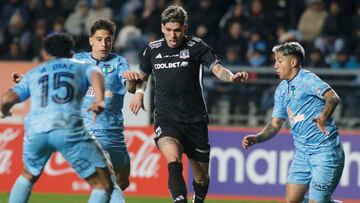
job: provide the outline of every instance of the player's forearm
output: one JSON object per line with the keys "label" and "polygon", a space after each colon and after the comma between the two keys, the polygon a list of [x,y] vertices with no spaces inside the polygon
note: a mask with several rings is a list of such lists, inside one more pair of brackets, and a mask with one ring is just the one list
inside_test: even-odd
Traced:
{"label": "player's forearm", "polygon": [[105,91],[104,78],[102,74],[97,72],[94,72],[92,75],[92,87],[95,94],[96,101],[104,101],[104,93]]}
{"label": "player's forearm", "polygon": [[231,78],[233,75],[233,73],[229,70],[223,67],[219,64],[216,64],[213,68],[212,70],[215,75],[221,80],[225,82],[231,82]]}
{"label": "player's forearm", "polygon": [[278,132],[281,128],[281,126],[274,126],[271,122],[264,127],[262,131],[257,134],[257,143],[260,143],[268,140],[274,137]]}
{"label": "player's forearm", "polygon": [[2,114],[4,115],[8,115],[8,112],[9,114],[11,108],[17,103],[20,103],[21,101],[17,94],[16,94],[10,90],[6,92],[1,96],[1,105],[0,109]]}
{"label": "player's forearm", "polygon": [[325,93],[324,97],[324,101],[325,103],[324,108],[320,115],[321,117],[325,118],[325,120],[331,117],[336,108],[336,107],[341,100],[339,96],[337,95],[335,91],[331,90],[326,93]]}

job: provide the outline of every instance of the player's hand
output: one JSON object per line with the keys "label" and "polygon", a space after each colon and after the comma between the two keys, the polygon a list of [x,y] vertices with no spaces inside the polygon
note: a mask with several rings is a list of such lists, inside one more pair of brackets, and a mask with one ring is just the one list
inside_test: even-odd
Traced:
{"label": "player's hand", "polygon": [[6,112],[4,113],[0,111],[0,118],[2,119],[12,115],[12,111]]}
{"label": "player's hand", "polygon": [[87,111],[91,111],[94,113],[93,120],[95,124],[96,121],[96,116],[102,112],[105,108],[105,104],[104,101],[97,101],[93,102],[88,108]]}
{"label": "player's hand", "polygon": [[24,76],[23,74],[16,72],[12,72],[11,74],[11,78],[13,82],[18,83],[19,83]]}
{"label": "player's hand", "polygon": [[144,93],[141,91],[137,90],[131,100],[130,105],[130,107],[129,105],[131,111],[136,115],[137,115],[140,109],[143,109],[145,112],[146,110],[144,106],[143,97],[144,99]]}
{"label": "player's hand", "polygon": [[124,78],[128,80],[138,80],[140,77],[140,73],[133,71],[125,71],[122,76]]}
{"label": "player's hand", "polygon": [[231,76],[231,78],[230,78],[232,82],[237,83],[238,83],[248,80],[249,76],[249,74],[247,72],[243,71],[242,72],[238,72]]}
{"label": "player's hand", "polygon": [[326,130],[326,119],[321,116],[319,116],[319,117],[313,120],[317,125],[317,126],[324,135],[327,136],[329,135],[329,131]]}
{"label": "player's hand", "polygon": [[257,143],[257,136],[255,135],[250,134],[250,135],[245,136],[242,140],[242,146],[245,150],[246,149],[253,145]]}

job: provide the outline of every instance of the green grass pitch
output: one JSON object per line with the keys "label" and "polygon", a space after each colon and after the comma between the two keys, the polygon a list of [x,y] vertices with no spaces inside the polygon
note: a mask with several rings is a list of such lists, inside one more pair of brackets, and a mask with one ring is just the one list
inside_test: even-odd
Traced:
{"label": "green grass pitch", "polygon": [[[60,203],[86,203],[89,197],[89,195],[79,195],[57,194],[45,194],[33,193],[30,198],[30,199],[29,203],[49,203],[53,202]],[[126,197],[126,203],[171,203],[171,200],[168,198],[143,197],[138,197],[130,196],[131,197]],[[215,200],[209,199],[211,200],[206,200],[206,203],[260,203],[262,202],[256,201],[224,200]],[[8,201],[8,195],[10,194],[6,193],[2,192],[1,194],[0,192],[0,203],[7,203]],[[276,203],[275,201],[271,202],[272,201],[268,201],[265,203]]]}

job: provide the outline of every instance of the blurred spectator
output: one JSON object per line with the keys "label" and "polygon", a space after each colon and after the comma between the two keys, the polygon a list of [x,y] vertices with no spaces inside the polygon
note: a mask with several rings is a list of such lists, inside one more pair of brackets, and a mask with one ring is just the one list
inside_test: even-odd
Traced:
{"label": "blurred spectator", "polygon": [[276,24],[272,18],[266,13],[263,2],[260,0],[252,0],[251,2],[250,9],[248,17],[249,22],[248,24],[251,28],[252,32],[254,30],[262,30],[263,34],[269,38],[269,39],[273,37],[275,32],[275,26]]}
{"label": "blurred spectator", "polygon": [[241,24],[242,27],[245,32],[248,28],[247,24],[248,22],[248,20],[245,14],[245,12],[243,4],[242,5],[241,1],[238,1],[234,6],[230,7],[230,8],[221,19],[219,25],[221,31],[223,31],[227,30],[230,24],[235,21]]}
{"label": "blurred spectator", "polygon": [[91,26],[96,20],[101,19],[107,19],[111,20],[112,18],[112,10],[108,7],[105,4],[105,0],[92,0],[92,6],[89,11],[89,13],[86,18],[85,22],[87,34],[90,35],[90,30]]}
{"label": "blurred spectator", "polygon": [[330,66],[326,63],[320,50],[316,48],[312,48],[307,56],[306,65],[307,66],[311,68],[325,68]]}
{"label": "blurred spectator", "polygon": [[[30,47],[31,39],[31,33],[26,28],[25,22],[23,16],[21,15],[19,11],[16,11],[11,17],[8,25],[3,32],[4,41],[2,43],[2,47],[9,48],[11,43],[15,41],[19,43],[20,45],[20,49],[22,54],[27,55],[29,51]],[[4,50],[6,51],[2,53],[4,53],[8,52],[8,50]]]}
{"label": "blurred spectator", "polygon": [[360,1],[357,5],[355,14],[352,19],[351,28],[351,43],[349,43],[353,46],[351,47],[355,54],[357,61],[359,61],[360,63]]}
{"label": "blurred spectator", "polygon": [[157,35],[158,37],[162,36],[161,29],[160,30],[159,22],[161,22],[161,12],[164,10],[166,5],[164,0],[144,0],[144,4],[140,11],[140,16],[138,26],[142,28],[142,33],[147,34],[152,33]]}
{"label": "blurred spectator", "polygon": [[115,8],[113,8],[114,12],[114,19],[116,22],[120,22],[127,18],[128,17],[135,14],[135,10],[136,11],[140,9],[142,5],[142,1],[140,0],[124,0],[123,6],[119,9],[121,11],[117,12],[118,10]]}
{"label": "blurred spectator", "polygon": [[35,28],[35,32],[32,37],[31,44],[32,45],[31,52],[32,60],[35,61],[40,61],[41,55],[40,53],[42,48],[42,42],[44,38],[47,34],[48,32],[47,25],[47,21],[44,19],[38,19],[35,24],[36,24]]}
{"label": "blurred spectator", "polygon": [[67,33],[66,29],[65,28],[65,21],[63,17],[62,16],[58,16],[60,17],[57,17],[54,23],[51,31],[49,32],[52,33]]}
{"label": "blurred spectator", "polygon": [[351,69],[359,68],[359,64],[356,62],[355,58],[350,55],[349,50],[345,49],[343,49],[343,50],[336,54],[336,60],[331,66],[331,68],[338,69],[342,68]]}
{"label": "blurred spectator", "polygon": [[250,34],[247,50],[247,57],[249,65],[253,67],[258,67],[266,65],[267,59],[267,47],[265,39],[263,37],[262,33],[259,31],[254,31]]}
{"label": "blurred spectator", "polygon": [[9,44],[8,50],[9,50],[2,58],[3,60],[16,61],[20,60],[24,60],[26,59],[23,53],[22,54],[20,43],[15,40]]}
{"label": "blurred spectator", "polygon": [[242,26],[238,21],[232,21],[229,26],[225,34],[221,35],[221,37],[217,45],[217,53],[219,54],[220,58],[226,58],[226,57],[228,53],[228,49],[230,46],[232,50],[236,50],[237,57],[236,58],[240,61],[238,62],[243,61],[243,64],[245,64],[246,58],[245,60],[245,55],[247,47],[247,41],[243,35],[243,31]]}
{"label": "blurred spectator", "polygon": [[80,52],[81,51],[88,50],[88,48],[90,48],[88,44],[88,38],[89,36],[85,26],[85,20],[88,14],[89,10],[88,4],[87,4],[86,0],[80,0],[76,5],[75,10],[74,12],[70,14],[65,23],[65,28],[69,34],[71,34],[74,38],[76,43],[75,47],[76,51]]}
{"label": "blurred spectator", "polygon": [[216,41],[218,34],[218,24],[220,20],[221,16],[221,14],[219,10],[215,7],[214,0],[199,0],[199,2],[198,6],[195,11],[194,9],[192,15],[193,16],[189,19],[190,21],[189,32],[193,35],[197,36],[203,40],[208,44],[213,47],[215,47],[217,40]]}
{"label": "blurred spectator", "polygon": [[271,9],[274,16],[275,21],[277,25],[281,25],[286,26],[287,29],[289,27],[291,18],[290,17],[290,7],[289,0],[275,0],[275,2],[272,6],[272,9]]}
{"label": "blurred spectator", "polygon": [[[301,17],[298,23],[298,29],[302,36],[303,41],[308,44],[312,42],[316,37],[320,36],[322,28],[326,18],[327,14],[323,7],[322,0],[308,0],[308,4],[306,9],[301,16]],[[309,45],[305,45],[305,47],[307,46]]]}
{"label": "blurred spectator", "polygon": [[35,15],[35,20],[41,19],[45,19],[47,22],[48,29],[50,29],[58,16],[62,16],[63,15],[62,8],[60,2],[61,1],[51,0],[39,0]]}
{"label": "blurred spectator", "polygon": [[223,60],[222,59],[222,64],[225,65],[239,65],[244,64],[243,60],[244,59],[240,57],[239,52],[240,52],[239,47],[235,45],[236,46],[227,46],[225,52],[225,56]]}
{"label": "blurred spectator", "polygon": [[8,0],[6,4],[2,7],[0,15],[0,28],[2,28],[7,27],[11,18],[14,14],[16,12],[18,12],[20,16],[21,14],[23,21],[24,19],[25,26],[29,21],[27,20],[30,20],[30,14],[29,9],[26,4],[23,0]]}
{"label": "blurred spectator", "polygon": [[122,28],[120,29],[116,38],[116,43],[115,41],[114,47],[116,51],[121,52],[125,50],[125,49],[130,50],[132,50],[137,48],[136,46],[132,46],[130,42],[134,41],[136,39],[141,37],[141,30],[135,26],[136,23],[135,16],[129,16],[125,19],[124,20],[124,24]]}

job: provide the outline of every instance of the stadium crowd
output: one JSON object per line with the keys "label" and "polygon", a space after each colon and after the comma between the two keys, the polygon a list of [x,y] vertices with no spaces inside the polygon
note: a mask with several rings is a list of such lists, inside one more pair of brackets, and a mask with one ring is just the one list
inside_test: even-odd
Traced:
{"label": "stadium crowd", "polygon": [[[356,0],[234,0],[200,0],[196,1],[174,0],[123,0],[119,1],[111,0],[8,0],[0,2],[0,60],[15,60],[40,61],[41,41],[47,34],[55,32],[66,32],[74,36],[76,43],[75,52],[91,50],[88,44],[90,25],[96,20],[102,18],[113,20],[118,26],[114,48],[114,52],[127,58],[130,64],[138,64],[140,55],[145,47],[149,42],[162,37],[159,24],[161,12],[170,4],[182,5],[189,13],[189,34],[199,37],[214,48],[224,65],[238,65],[252,68],[269,67],[274,64],[271,49],[277,42],[298,41],[303,45],[306,51],[305,67],[319,67],[333,69],[358,69],[360,65],[360,1]],[[247,94],[255,101],[259,115],[268,109],[270,99],[266,97],[273,88],[261,89],[255,86],[246,86],[239,94]],[[349,98],[342,97],[348,116],[358,117],[358,110],[353,110],[359,107],[356,97],[360,96],[359,89]],[[217,86],[206,93],[212,98],[221,98],[211,96],[212,92],[217,95],[235,90],[228,86],[224,87]],[[236,102],[244,102],[242,97],[233,99]],[[218,99],[213,102],[210,98],[209,103],[219,103]]]}

